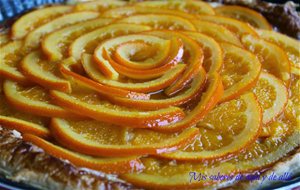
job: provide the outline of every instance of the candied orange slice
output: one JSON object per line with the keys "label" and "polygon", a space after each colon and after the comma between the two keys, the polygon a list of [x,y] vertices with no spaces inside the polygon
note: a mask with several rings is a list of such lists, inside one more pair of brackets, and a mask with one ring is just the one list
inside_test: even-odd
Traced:
{"label": "candied orange slice", "polygon": [[77,92],[72,92],[72,94],[67,94],[57,91],[52,90],[50,94],[54,101],[59,105],[66,108],[75,113],[89,117],[99,121],[108,122],[113,124],[127,126],[133,128],[156,128],[162,127],[169,124],[178,122],[183,118],[185,114],[180,108],[174,107],[170,107],[162,109],[155,111],[141,111],[134,109],[127,108],[115,105],[101,98],[95,93]]}
{"label": "candied orange slice", "polygon": [[[261,109],[253,93],[247,93],[237,99],[225,102],[217,106],[212,110],[197,124],[197,128],[199,128],[200,133],[193,142],[182,150],[161,155],[164,158],[180,160],[197,160],[212,159],[231,156],[238,153],[238,152],[246,147],[256,140],[261,128],[261,122],[262,116]],[[216,118],[223,118],[220,120]]]}
{"label": "candied orange slice", "polygon": [[263,123],[266,124],[271,121],[283,111],[287,103],[288,99],[288,93],[287,89],[281,81],[277,78],[272,75],[265,72],[262,72],[256,85],[252,90],[258,99],[263,111]]}
{"label": "candied orange slice", "polygon": [[117,7],[124,6],[128,3],[127,2],[118,0],[96,0],[98,1],[85,2],[77,4],[76,3],[75,10],[78,11],[97,11],[101,12],[105,10]]}
{"label": "candied orange slice", "polygon": [[195,31],[195,26],[187,19],[178,16],[166,14],[143,14],[139,15],[132,15],[127,17],[121,18],[116,21],[118,23],[127,23],[145,25],[150,26],[155,29],[159,29],[178,30],[184,30]]}
{"label": "candied orange slice", "polygon": [[268,125],[267,124],[273,120],[280,114],[282,113],[286,106],[288,101],[288,93],[287,89],[284,85],[279,79],[272,75],[264,72],[262,72],[258,81],[256,85],[252,90],[256,96],[261,107],[263,112],[263,125],[264,123],[262,130],[259,137],[263,137],[270,136],[270,130]]}
{"label": "candied orange slice", "polygon": [[197,31],[209,36],[213,38],[217,41],[220,42],[224,42],[231,43],[237,46],[242,47],[242,45],[238,37],[232,32],[225,27],[221,25],[214,23],[205,21],[197,20],[192,20],[192,22],[195,26]]}
{"label": "candied orange slice", "polygon": [[249,25],[243,22],[239,21],[235,19],[230,18],[221,16],[212,16],[203,15],[199,16],[200,21],[201,20],[211,22],[225,26],[227,28],[234,33],[239,37],[240,37],[244,34],[248,34],[257,35],[257,34],[253,28]]}
{"label": "candied orange slice", "polygon": [[17,81],[23,83],[28,83],[28,79],[18,70],[18,65],[24,53],[21,49],[22,49],[23,42],[21,41],[13,41],[1,47],[0,50],[1,54],[0,55],[0,74],[6,78]]}
{"label": "candied orange slice", "polygon": [[203,68],[202,68],[199,73],[199,74],[195,76],[192,83],[188,89],[182,93],[175,96],[161,99],[140,100],[133,100],[122,98],[111,97],[110,100],[116,104],[128,107],[139,107],[140,109],[153,110],[164,108],[171,106],[178,106],[187,103],[193,99],[199,94],[200,94],[202,88],[205,83],[206,77],[206,73]]}
{"label": "candied orange slice", "polygon": [[77,66],[77,64],[75,60],[71,58],[64,60],[62,64],[60,64],[59,69],[60,71],[65,77],[70,79],[70,81],[74,81],[76,83],[74,84],[79,84],[86,87],[96,91],[97,92],[103,95],[109,96],[120,97],[125,98],[142,100],[149,99],[149,95],[141,93],[132,92],[125,90],[109,86],[103,85],[83,76],[72,71],[72,66]]}
{"label": "candied orange slice", "polygon": [[149,1],[141,2],[134,4],[137,6],[149,7],[154,8],[163,8],[177,10],[185,12],[191,14],[195,14],[214,15],[215,13],[213,8],[207,3],[201,1],[187,0],[182,1],[182,0],[162,1],[155,0],[153,1]]}
{"label": "candied orange slice", "polygon": [[88,53],[93,53],[93,52],[98,45],[99,41],[101,42],[101,41],[114,37],[140,32],[151,29],[150,27],[141,25],[129,24],[112,24],[90,32],[77,38],[70,46],[69,51],[69,55],[76,59],[76,60],[80,60],[81,56],[83,52]]}
{"label": "candied orange slice", "polygon": [[[107,50],[110,47],[106,48],[104,44],[103,49],[102,46],[96,49],[94,57],[98,60],[98,64],[100,68],[100,70],[104,73],[109,73],[108,76],[116,76],[112,79],[118,79],[119,77],[118,78],[119,73],[123,75],[132,79],[153,79],[162,76],[165,72],[169,70],[176,65],[181,59],[183,55],[183,47],[181,41],[177,40],[172,40],[172,46],[169,57],[165,61],[164,65],[151,69],[144,70],[136,69],[132,69],[122,65],[112,59]],[[98,51],[100,51],[101,49],[102,48],[102,56],[98,55]],[[148,37],[152,37],[154,36],[150,36]],[[107,63],[103,62],[106,61]]]}
{"label": "candied orange slice", "polygon": [[16,82],[6,80],[3,85],[4,85],[3,89],[8,102],[12,105],[17,109],[21,111],[27,110],[26,111],[26,112],[42,116],[51,117],[71,117],[76,118],[76,115],[58,106],[50,104],[50,99],[47,91],[44,89],[38,86],[23,86]]}
{"label": "candied orange slice", "polygon": [[4,46],[6,44],[10,41],[10,39],[8,35],[9,34],[0,34],[0,47]]}
{"label": "candied orange slice", "polygon": [[137,171],[142,170],[143,166],[139,159],[136,157],[111,158],[92,157],[84,155],[74,152],[68,150],[62,147],[56,145],[50,142],[33,135],[28,134],[24,134],[23,137],[24,141],[28,141],[41,148],[47,153],[57,158],[67,160],[78,167],[84,167],[112,174],[116,174],[129,173],[133,171]]}
{"label": "candied orange slice", "polygon": [[41,39],[47,34],[52,32],[56,30],[75,23],[81,22],[98,17],[100,13],[92,12],[81,12],[77,13],[72,13],[64,15],[53,20],[39,27],[28,33],[28,34],[25,39],[24,44],[24,48],[27,49],[34,49],[38,47]]}
{"label": "candied orange slice", "polygon": [[90,77],[94,80],[102,84],[110,86],[128,90],[138,92],[148,93],[149,92],[155,92],[159,90],[163,89],[171,85],[179,76],[185,69],[185,65],[181,64],[179,64],[168,71],[162,76],[156,79],[148,81],[133,81],[128,79],[127,82],[124,78],[124,81],[118,81],[107,79],[102,73],[99,69],[96,64],[93,60],[91,55],[87,54],[83,54],[82,59],[82,65],[88,76]]}
{"label": "candied orange slice", "polygon": [[[113,53],[112,51],[120,44],[127,42],[141,41],[152,45],[156,44],[160,44],[167,43],[168,41],[155,36],[147,35],[135,34],[130,35],[121,36],[107,40],[101,44],[95,49],[94,56],[95,61],[97,62],[100,69],[107,78],[115,80],[119,79],[119,73],[125,76],[136,79],[149,79],[161,76],[162,74],[181,59],[183,52],[182,44],[178,41],[172,41],[174,48],[174,53],[173,59],[170,60],[171,64],[167,64],[170,66],[164,69],[160,70],[159,69],[155,70],[147,70],[147,71],[136,69],[132,69],[117,63],[111,57]],[[174,59],[174,64],[171,63]],[[173,54],[173,51],[169,52]]]}
{"label": "candied orange slice", "polygon": [[214,39],[200,33],[196,32],[183,32],[187,35],[196,41],[201,47],[203,51],[204,55],[203,66],[204,68],[208,73],[219,72],[222,67],[223,61],[223,55],[222,50],[220,46]]}
{"label": "candied orange slice", "polygon": [[181,162],[177,162],[173,160],[166,160],[150,157],[140,158],[145,167],[143,171],[130,174],[124,174],[119,177],[139,187],[144,187],[162,189],[182,189],[186,188],[191,189],[200,188],[218,182],[217,178],[213,178],[216,180],[210,180],[210,176],[226,175],[228,176],[240,173],[246,173],[256,171],[271,166],[296,148],[300,145],[300,132],[295,130],[296,125],[295,123],[291,123],[287,119],[277,123],[273,123],[272,129],[278,132],[273,134],[265,140],[257,141],[250,146],[249,146],[245,153],[239,153],[236,157],[222,161],[202,162],[189,161]]}
{"label": "candied orange slice", "polygon": [[300,47],[300,42],[294,39],[282,34],[276,32],[264,30],[257,30],[257,33],[258,31],[260,37],[266,40],[276,44],[285,51],[291,63],[291,66],[300,72],[300,50],[299,45]]}
{"label": "candied orange slice", "polygon": [[180,121],[176,123],[160,127],[153,128],[153,130],[161,131],[166,132],[174,132],[179,131],[188,127],[192,126],[196,124],[206,116],[209,112],[211,110],[216,106],[223,94],[223,87],[221,78],[219,74],[217,73],[213,73],[209,75],[203,91],[199,99],[194,100],[197,102],[192,110],[188,111],[188,115]]}
{"label": "candied orange slice", "polygon": [[157,132],[153,132],[147,129],[132,129],[132,130],[93,120],[77,121],[58,119],[52,119],[51,131],[57,140],[70,149],[86,154],[96,156],[128,156],[133,155],[156,154],[167,152],[174,151],[190,142],[198,133],[198,129],[194,128],[187,129],[178,134],[164,134]]}
{"label": "candied orange slice", "polygon": [[264,17],[259,13],[251,9],[245,7],[237,6],[232,6],[234,5],[228,6],[229,5],[225,6],[222,6],[215,8],[216,14],[224,16],[234,18],[238,20],[246,22],[253,26],[253,27],[263,29],[272,30],[272,27]]}
{"label": "candied orange slice", "polygon": [[152,30],[154,31],[149,31],[143,32],[143,33],[157,36],[166,39],[171,39],[176,38],[181,39],[184,45],[184,53],[182,61],[184,63],[188,66],[187,67],[181,77],[174,83],[171,86],[164,90],[165,93],[169,96],[174,94],[178,92],[183,89],[188,82],[192,80],[192,79],[200,70],[202,66],[204,55],[203,57],[203,52],[199,44],[191,38],[184,34],[177,32],[173,31],[161,30]]}
{"label": "candied orange slice", "polygon": [[13,129],[21,132],[22,133],[27,134],[27,133],[35,135],[43,138],[47,138],[50,137],[50,131],[46,128],[37,124],[36,124],[26,121],[12,117],[2,116],[0,113],[0,125],[6,128]]}
{"label": "candied orange slice", "polygon": [[[169,40],[164,43],[154,44],[146,43],[148,42],[138,41],[125,42],[121,44],[120,44],[116,47],[114,53],[113,51],[112,59],[121,64],[130,68],[143,70],[146,69],[152,69],[163,64],[168,57],[170,52],[171,53],[172,53],[171,49],[172,43],[171,45],[171,40]],[[177,43],[174,38],[173,43]],[[172,48],[175,49],[176,51],[176,48]]]}
{"label": "candied orange slice", "polygon": [[0,82],[0,125],[3,127],[17,130],[22,133],[28,133],[36,135],[45,138],[50,136],[50,132],[49,131],[45,126],[47,126],[48,122],[46,118],[29,114],[28,113],[20,112],[19,111],[14,109],[8,104],[4,95],[3,92],[2,85],[3,87],[1,80]]}
{"label": "candied orange slice", "polygon": [[224,52],[223,67],[221,71],[221,74],[224,87],[224,93],[221,101],[226,101],[234,98],[240,95],[254,86],[259,77],[261,70],[261,64],[256,56],[249,52],[243,49],[233,45],[226,43],[222,43],[221,46]]}
{"label": "candied orange slice", "polygon": [[254,53],[259,59],[262,65],[262,68],[280,79],[284,82],[286,86],[288,86],[290,82],[290,63],[286,54],[281,48],[274,44],[268,42],[255,36],[251,35],[244,35],[241,40],[246,48],[250,51]]}
{"label": "candied orange slice", "polygon": [[160,8],[136,6],[124,6],[126,7],[121,7],[105,11],[102,15],[102,17],[117,18],[121,18],[127,16],[138,14],[167,14],[179,16],[183,18],[189,19],[193,19],[196,18],[192,15],[179,11],[166,9]]}
{"label": "candied orange slice", "polygon": [[51,6],[53,7],[49,7],[41,9],[36,10],[27,14],[23,16],[14,23],[12,27],[12,38],[15,39],[20,39],[26,36],[29,32],[48,21],[53,19],[64,14],[71,12],[73,8],[70,6]]}
{"label": "candied orange slice", "polygon": [[61,90],[59,91],[70,92],[71,90],[71,85],[69,81],[65,80],[61,77],[60,73],[57,73],[57,69],[56,68],[57,64],[53,63],[43,60],[41,53],[41,52],[37,51],[33,51],[24,57],[21,63],[20,68],[25,76],[32,81],[46,88],[50,89]]}
{"label": "candied orange slice", "polygon": [[76,38],[95,29],[103,26],[111,22],[111,19],[103,18],[99,18],[97,19],[89,20],[82,23],[75,24],[55,31],[49,34],[43,39],[42,43],[42,47],[43,51],[51,61],[55,61],[60,60],[67,56],[68,55],[67,51],[69,46]]}

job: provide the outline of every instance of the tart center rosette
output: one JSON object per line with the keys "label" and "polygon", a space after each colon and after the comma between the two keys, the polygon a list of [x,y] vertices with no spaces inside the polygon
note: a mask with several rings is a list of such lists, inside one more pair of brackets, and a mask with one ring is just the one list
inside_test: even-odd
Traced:
{"label": "tart center rosette", "polygon": [[31,142],[42,148],[48,153],[56,157],[68,160],[76,166],[89,168],[109,173],[120,174],[120,178],[141,187],[178,188],[199,187],[216,183],[217,181],[190,180],[189,172],[201,171],[204,175],[245,173],[266,168],[275,163],[299,145],[299,78],[300,64],[299,42],[274,31],[262,15],[244,7],[228,6],[213,8],[208,4],[200,1],[154,1],[134,3],[110,0],[99,0],[74,5],[49,7],[36,10],[25,15],[14,23],[10,33],[0,35],[0,71],[1,75],[0,122],[1,126],[15,129],[23,133],[24,140]]}

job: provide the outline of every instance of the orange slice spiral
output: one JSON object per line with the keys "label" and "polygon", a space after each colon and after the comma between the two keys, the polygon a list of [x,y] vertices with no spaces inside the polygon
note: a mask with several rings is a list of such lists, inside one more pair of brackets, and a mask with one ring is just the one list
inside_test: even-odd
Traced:
{"label": "orange slice spiral", "polygon": [[52,156],[69,161],[74,165],[113,174],[138,187],[149,189],[196,189],[216,183],[216,181],[188,181],[189,171],[200,171],[207,175],[213,175],[217,171],[223,174],[248,173],[252,171],[263,171],[300,145],[299,108],[299,42],[274,31],[262,15],[251,10],[234,6],[224,6],[213,8],[210,4],[197,0],[146,1],[96,0],[69,5],[42,8],[24,15],[14,23],[10,33],[0,34],[0,126],[21,131],[25,140],[38,146]]}

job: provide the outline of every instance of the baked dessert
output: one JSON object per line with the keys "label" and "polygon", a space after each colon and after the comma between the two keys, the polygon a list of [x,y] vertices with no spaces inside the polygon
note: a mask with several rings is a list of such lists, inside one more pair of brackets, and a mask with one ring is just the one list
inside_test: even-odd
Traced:
{"label": "baked dessert", "polygon": [[[266,19],[253,10],[237,6],[221,6],[213,7],[202,1],[155,1],[130,3],[123,1],[100,0],[72,5],[46,7],[29,13],[20,18],[13,24],[10,33],[0,35],[1,106],[0,110],[1,138],[1,166],[12,178],[48,189],[133,189],[137,188],[168,189],[219,188],[237,183],[245,188],[251,177],[267,175],[266,171],[273,171],[278,164],[286,166],[293,165],[288,171],[292,176],[299,167],[299,156],[297,152],[300,143],[299,106],[300,70],[299,41],[274,31]],[[248,187],[256,188],[252,182]],[[6,129],[17,130],[12,133]]]}

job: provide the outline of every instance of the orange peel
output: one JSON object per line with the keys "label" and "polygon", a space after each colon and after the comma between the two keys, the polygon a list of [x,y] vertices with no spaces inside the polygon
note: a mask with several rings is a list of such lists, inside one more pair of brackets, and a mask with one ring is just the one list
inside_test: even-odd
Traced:
{"label": "orange peel", "polygon": [[256,83],[259,77],[261,70],[261,64],[257,57],[253,54],[243,49],[231,44],[226,43],[222,43],[221,46],[223,50],[224,59],[223,60],[223,67],[221,71],[221,74],[224,87],[224,93],[221,101],[227,101],[234,98],[251,89]]}
{"label": "orange peel", "polygon": [[[99,121],[107,122],[112,123],[118,125],[123,125],[134,128],[158,128],[162,127],[171,123],[175,123],[181,120],[185,115],[183,111],[179,108],[175,107],[170,107],[162,109],[155,111],[139,111],[111,104],[112,103],[102,100],[99,96],[95,95],[89,95],[88,97],[86,93],[78,93],[67,94],[57,91],[50,91],[50,94],[56,104],[60,105],[77,114],[89,117]],[[90,102],[94,102],[94,104],[89,104]],[[89,98],[92,100],[87,100]]]}
{"label": "orange peel", "polygon": [[87,54],[83,54],[82,59],[82,65],[84,69],[88,76],[92,78],[94,80],[102,84],[123,89],[130,90],[130,91],[146,93],[151,92],[155,92],[165,88],[171,85],[185,69],[186,67],[185,65],[181,64],[179,64],[168,71],[162,76],[156,79],[144,82],[135,82],[137,83],[130,82],[126,82],[111,80],[106,78],[99,69],[96,64],[93,60],[91,55]]}
{"label": "orange peel", "polygon": [[58,158],[70,161],[73,164],[79,167],[84,167],[112,174],[119,174],[126,173],[134,171],[139,171],[144,167],[137,157],[112,158],[91,157],[67,150],[50,142],[33,135],[28,134],[24,134],[23,137],[24,141],[30,142],[37,146],[41,148],[46,152],[51,155]]}
{"label": "orange peel", "polygon": [[[86,154],[94,156],[126,156],[135,155],[154,154],[158,154],[166,152],[171,152],[176,150],[180,147],[182,147],[189,143],[198,133],[198,129],[194,128],[187,129],[177,135],[169,135],[169,138],[163,139],[159,141],[154,143],[150,140],[147,141],[150,137],[146,135],[147,132],[151,134],[152,138],[159,139],[161,134],[157,132],[155,133],[145,130],[141,129],[130,131],[123,129],[132,135],[132,138],[140,138],[139,135],[140,135],[146,139],[144,143],[135,144],[134,142],[125,142],[127,141],[120,142],[120,136],[112,136],[110,140],[105,139],[104,135],[112,135],[107,133],[111,133],[112,129],[108,129],[112,127],[116,127],[109,124],[103,123],[96,121],[83,121],[80,123],[75,125],[76,121],[70,122],[66,120],[60,119],[53,119],[51,125],[51,132],[58,141],[63,144],[67,147],[73,150]],[[84,126],[96,126],[97,130],[102,131],[103,135],[98,137],[98,140],[91,140],[94,138],[88,138],[88,132],[85,137],[75,128],[79,125],[78,130]],[[92,133],[90,136],[94,136]],[[115,130],[120,130],[121,128]]]}
{"label": "orange peel", "polygon": [[25,37],[30,31],[39,26],[50,20],[62,15],[68,13],[72,11],[72,7],[70,6],[51,6],[53,7],[48,7],[43,9],[39,9],[24,15],[13,24],[12,29],[12,38],[15,39],[21,39]]}
{"label": "orange peel", "polygon": [[251,9],[244,7],[231,5],[228,5],[224,6],[216,7],[215,10],[216,14],[220,15],[234,18],[248,23],[254,27],[257,28],[269,30],[272,30],[272,27],[264,17],[259,13]]}

